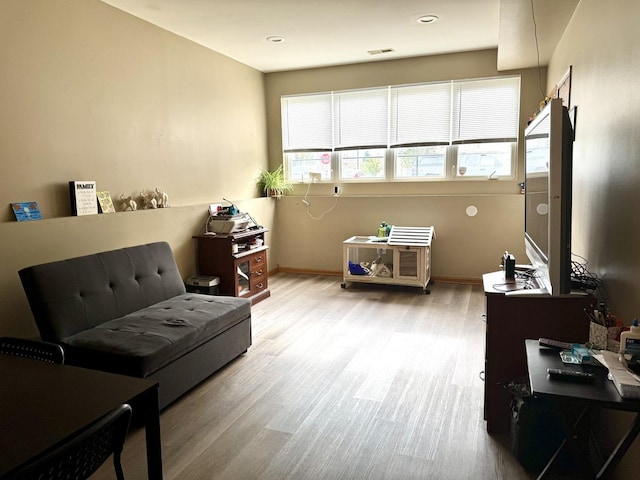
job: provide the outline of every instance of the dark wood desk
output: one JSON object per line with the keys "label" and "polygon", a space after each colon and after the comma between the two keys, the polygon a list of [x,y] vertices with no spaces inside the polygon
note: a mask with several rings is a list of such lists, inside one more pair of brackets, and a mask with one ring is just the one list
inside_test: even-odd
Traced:
{"label": "dark wood desk", "polygon": [[50,364],[40,361],[0,355],[0,479],[26,462],[43,454],[76,432],[99,419],[122,403],[130,403],[136,416],[143,419],[146,431],[148,479],[162,479],[162,464],[157,382],[71,366]]}
{"label": "dark wood desk", "polygon": [[[537,340],[525,340],[527,363],[532,394],[537,397],[546,399],[559,406],[564,406],[566,411],[573,410],[576,414],[576,419],[573,423],[565,425],[567,432],[567,436],[538,478],[543,479],[548,474],[560,452],[565,448],[569,448],[576,458],[576,464],[582,468],[586,477],[599,479],[605,477],[619,462],[640,432],[640,401],[624,399],[619,395],[612,381],[607,378],[608,371],[606,368],[587,365],[569,365],[562,363],[558,351],[540,347]],[[591,460],[584,452],[589,451],[580,443],[582,439],[578,432],[583,419],[591,408],[614,409],[638,413],[629,430],[602,466],[594,473]],[[563,368],[589,372],[595,374],[595,382],[577,382],[551,378],[547,373],[547,368]]]}

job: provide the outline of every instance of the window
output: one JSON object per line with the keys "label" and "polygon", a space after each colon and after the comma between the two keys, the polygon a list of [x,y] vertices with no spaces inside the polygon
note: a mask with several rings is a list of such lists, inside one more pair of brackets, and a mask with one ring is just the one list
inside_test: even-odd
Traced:
{"label": "window", "polygon": [[386,148],[377,149],[349,150],[340,153],[340,180],[363,179],[385,179],[385,156]]}
{"label": "window", "polygon": [[281,98],[283,148],[285,153],[286,163],[285,169],[288,179],[294,182],[309,182],[309,173],[321,173],[321,180],[332,180],[332,168],[331,153],[333,149],[333,126],[332,121],[333,95],[329,92],[309,95],[286,97]]}
{"label": "window", "polygon": [[502,176],[509,176],[511,172],[511,164],[512,152],[514,144],[505,142],[506,143],[484,143],[460,145],[457,150],[457,176],[496,178]]}
{"label": "window", "polygon": [[519,80],[510,77],[453,82],[452,87],[453,92],[452,113],[452,143],[469,143],[493,141],[498,142],[515,142],[517,138],[519,115]]}
{"label": "window", "polygon": [[332,180],[331,156],[331,152],[294,152],[286,154],[288,167],[287,171],[289,181],[310,182],[309,173],[321,173],[321,180]]}
{"label": "window", "polygon": [[335,92],[333,97],[334,111],[333,121],[334,125],[334,149],[339,150],[361,148],[372,148],[379,147],[386,148],[388,144],[388,121],[389,109],[387,88],[360,90],[341,92]]}
{"label": "window", "polygon": [[332,94],[328,93],[289,97],[283,97],[281,101],[283,148],[285,152],[294,151],[325,150],[329,151],[333,149],[332,126]]}
{"label": "window", "polygon": [[445,178],[446,160],[446,152],[447,148],[444,146],[434,146],[430,147],[407,147],[394,149],[395,153],[395,178],[400,179]]}
{"label": "window", "polygon": [[288,178],[293,181],[308,181],[310,173],[319,173],[324,181],[372,181],[443,180],[513,178],[519,119],[519,77],[498,77],[493,78],[394,86],[282,97],[283,150]]}
{"label": "window", "polygon": [[391,119],[391,133],[390,146],[439,145],[448,145],[450,141],[451,117],[451,83],[446,83],[390,87]]}

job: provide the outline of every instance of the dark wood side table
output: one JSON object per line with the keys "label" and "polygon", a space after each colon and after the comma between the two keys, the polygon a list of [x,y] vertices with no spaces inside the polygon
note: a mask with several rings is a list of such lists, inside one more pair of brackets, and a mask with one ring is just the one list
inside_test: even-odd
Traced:
{"label": "dark wood side table", "polygon": [[146,435],[148,479],[162,480],[162,463],[158,397],[158,383],[153,381],[71,366],[50,364],[36,360],[0,355],[0,479],[22,465],[44,454],[70,436],[101,418],[121,404],[126,403],[131,405],[136,416],[144,421]]}
{"label": "dark wood side table", "polygon": [[248,298],[254,304],[270,296],[268,285],[267,246],[265,242],[265,234],[269,229],[261,227],[228,234],[204,235],[196,236],[197,242],[197,257],[198,273],[204,275],[211,275],[220,277],[219,291],[221,295],[227,295]]}
{"label": "dark wood side table", "polygon": [[510,286],[505,284],[503,270],[482,275],[486,301],[485,389],[484,402],[484,411],[488,433],[508,433],[510,426],[510,396],[506,388],[509,382],[527,376],[524,340],[528,338],[536,339],[542,337],[568,342],[587,342],[589,333],[589,320],[583,311],[595,302],[594,297],[583,295],[517,297],[505,295]]}
{"label": "dark wood side table", "polygon": [[[525,341],[529,377],[532,394],[537,397],[546,399],[556,405],[564,407],[563,411],[572,411],[577,414],[575,422],[565,424],[567,432],[566,438],[559,447],[539,476],[539,480],[544,479],[551,471],[555,461],[564,448],[568,448],[576,458],[576,463],[587,477],[597,479],[604,478],[619,462],[640,432],[640,400],[630,400],[620,397],[612,381],[607,379],[608,369],[587,365],[567,365],[561,361],[558,351],[539,346],[538,341],[529,339]],[[583,419],[588,418],[589,409],[604,409],[638,412],[629,430],[602,466],[598,466],[597,474],[593,470],[592,462],[588,455],[588,447],[583,444],[580,427]],[[594,382],[580,382],[563,380],[550,377],[547,372],[547,368],[561,368],[588,372],[595,375]]]}

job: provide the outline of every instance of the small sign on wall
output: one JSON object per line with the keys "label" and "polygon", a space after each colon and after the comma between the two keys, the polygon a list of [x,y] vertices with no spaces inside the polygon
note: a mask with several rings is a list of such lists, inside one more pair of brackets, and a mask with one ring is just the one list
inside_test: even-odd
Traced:
{"label": "small sign on wall", "polygon": [[42,219],[41,213],[37,202],[33,201],[31,202],[15,202],[10,204],[12,210],[14,214],[17,221],[22,221],[37,220]]}
{"label": "small sign on wall", "polygon": [[98,205],[96,193],[96,181],[70,181],[69,183],[71,202],[71,206],[72,214],[78,216],[96,214],[98,213]]}
{"label": "small sign on wall", "polygon": [[116,211],[109,191],[103,191],[97,192],[97,196],[99,207],[99,211],[102,213],[113,213]]}

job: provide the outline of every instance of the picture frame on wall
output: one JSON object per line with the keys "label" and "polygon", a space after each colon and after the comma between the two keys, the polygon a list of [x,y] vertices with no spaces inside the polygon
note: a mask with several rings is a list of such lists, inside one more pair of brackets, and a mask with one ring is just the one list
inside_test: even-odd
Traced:
{"label": "picture frame on wall", "polygon": [[71,206],[72,215],[77,216],[96,214],[98,213],[98,204],[96,188],[96,181],[70,181],[69,183]]}
{"label": "picture frame on wall", "polygon": [[112,198],[109,191],[97,191],[97,197],[99,208],[99,213],[113,213],[116,211],[113,202]]}
{"label": "picture frame on wall", "polygon": [[30,202],[14,202],[9,204],[11,208],[17,221],[20,222],[34,220],[38,220],[43,219],[37,202],[32,201]]}

